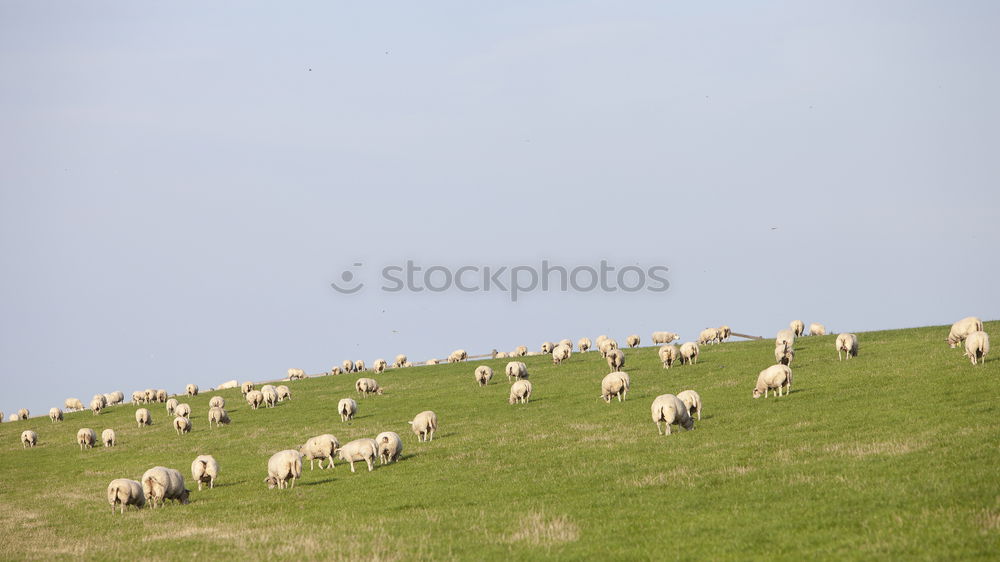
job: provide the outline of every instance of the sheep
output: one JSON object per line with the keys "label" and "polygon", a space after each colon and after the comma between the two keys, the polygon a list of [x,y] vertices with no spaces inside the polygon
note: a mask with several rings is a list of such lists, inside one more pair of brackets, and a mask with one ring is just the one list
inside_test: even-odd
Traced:
{"label": "sheep", "polygon": [[846,353],[848,360],[852,357],[856,357],[858,353],[858,340],[856,335],[852,333],[842,333],[837,336],[835,344],[837,348],[839,360],[843,360],[841,353],[842,352]]}
{"label": "sheep", "polygon": [[693,342],[687,342],[682,344],[679,350],[681,364],[696,364],[700,349],[697,343]]}
{"label": "sheep", "polygon": [[595,348],[599,349],[602,343],[610,339],[607,335],[603,334],[601,334],[594,340]]}
{"label": "sheep", "polygon": [[967,335],[965,341],[965,354],[970,360],[973,365],[980,363],[985,364],[985,358],[989,351],[989,335],[984,331],[976,331]]}
{"label": "sheep", "polygon": [[356,391],[363,396],[367,397],[368,395],[372,394],[383,395],[383,390],[375,380],[370,378],[358,378],[355,384]]}
{"label": "sheep", "polygon": [[353,361],[349,360],[343,360],[341,366],[343,372],[348,373],[354,372],[354,365]]}
{"label": "sheep", "polygon": [[241,392],[245,397],[250,391],[254,390],[255,386],[253,382],[249,381],[244,381],[240,386]]}
{"label": "sheep", "polygon": [[436,359],[430,359],[425,362],[425,365],[430,366],[438,365],[440,360]]}
{"label": "sheep", "polygon": [[339,458],[349,463],[351,468],[351,473],[355,472],[354,466],[354,462],[361,461],[365,461],[368,467],[369,472],[373,470],[374,466],[374,461],[378,455],[378,445],[374,439],[366,439],[362,438],[348,442],[342,447],[337,450]]}
{"label": "sheep", "polygon": [[[303,455],[298,451],[289,449],[277,452],[270,457],[267,464],[268,474],[264,481],[270,490],[276,487],[279,489],[289,488],[294,488],[295,480],[301,477],[302,473],[302,461]],[[289,487],[289,480],[291,484]]]}
{"label": "sheep", "polygon": [[553,349],[552,354],[553,364],[560,365],[564,361],[568,360],[571,356],[571,347],[562,345],[558,345]]}
{"label": "sheep", "polygon": [[101,439],[104,447],[114,447],[116,444],[116,432],[110,428],[102,430]]}
{"label": "sheep", "polygon": [[480,386],[486,386],[494,375],[494,371],[490,366],[483,365],[476,368],[474,374],[476,380]]}
{"label": "sheep", "polygon": [[782,388],[786,396],[790,392],[790,388],[792,384],[792,371],[787,365],[774,365],[761,371],[758,377],[757,382],[752,394],[754,399],[759,398],[762,393],[766,399],[770,390],[775,389],[778,397],[782,396]]}
{"label": "sheep", "polygon": [[259,389],[262,393],[267,391],[269,390],[276,393],[276,387],[273,385],[269,384],[265,384]]}
{"label": "sheep", "polygon": [[165,406],[168,414],[173,415],[177,406],[180,404],[175,398],[171,398],[166,401]]}
{"label": "sheep", "polygon": [[57,407],[54,407],[49,410],[49,417],[52,422],[63,421],[64,417],[61,409]]}
{"label": "sheep", "polygon": [[789,366],[794,359],[794,351],[790,345],[786,344],[781,345],[776,347],[774,351],[775,362],[778,364]]}
{"label": "sheep", "polygon": [[211,408],[225,408],[225,399],[221,396],[214,396],[210,399],[209,406]]}
{"label": "sheep", "polygon": [[790,322],[790,329],[792,330],[795,337],[799,337],[803,335],[805,330],[805,324],[800,320],[794,320]]}
{"label": "sheep", "polygon": [[775,345],[778,346],[782,344],[782,343],[786,343],[790,346],[794,345],[795,334],[792,330],[786,329],[777,332],[775,340]]}
{"label": "sheep", "polygon": [[29,419],[30,415],[30,413],[28,409],[24,408],[20,408],[17,412],[17,416],[18,420],[25,420]]}
{"label": "sheep", "polygon": [[679,354],[678,346],[671,344],[667,344],[659,348],[658,353],[660,359],[665,369],[669,369],[677,358]]}
{"label": "sheep", "polygon": [[619,349],[611,349],[606,356],[606,360],[609,367],[612,371],[619,371],[625,366],[625,357],[623,352]]}
{"label": "sheep", "polygon": [[633,334],[626,337],[626,343],[629,348],[634,348],[639,346],[641,342],[640,335]]}
{"label": "sheep", "polygon": [[[310,470],[314,470],[314,461],[319,459],[319,465],[320,469],[334,467],[334,459],[336,451],[340,446],[339,440],[333,434],[322,434],[309,439],[299,448],[299,452],[303,457],[310,459]],[[323,461],[328,459],[328,465],[324,468]]]}
{"label": "sheep", "polygon": [[162,506],[166,500],[176,500],[188,505],[190,490],[186,489],[183,477],[179,471],[161,466],[157,466],[146,471],[140,480],[146,500],[154,509],[158,506]]}
{"label": "sheep", "polygon": [[[688,409],[684,402],[676,396],[672,394],[664,394],[656,397],[652,403],[651,408],[651,415],[660,435],[671,435],[671,425],[677,425],[691,431],[694,427],[694,421],[691,417]],[[660,425],[662,422],[665,426],[665,433]]]}
{"label": "sheep", "polygon": [[365,363],[363,360],[356,360],[354,363],[354,372],[363,372],[367,370]]}
{"label": "sheep", "polygon": [[333,366],[330,371],[330,375],[337,375],[341,374],[341,367],[339,366]]}
{"label": "sheep", "polygon": [[578,340],[577,345],[580,353],[584,353],[588,351],[592,346],[592,341],[588,338],[585,337]]}
{"label": "sheep", "polygon": [[168,395],[165,389],[159,389],[154,391],[154,395],[155,401],[161,403],[166,402]]}
{"label": "sheep", "polygon": [[515,361],[511,362],[508,362],[505,368],[505,373],[509,382],[513,379],[525,379],[529,377],[527,366],[522,362]]}
{"label": "sheep", "polygon": [[213,407],[209,409],[208,416],[210,430],[213,426],[213,422],[217,428],[221,425],[228,425],[231,421],[225,409],[221,407]]}
{"label": "sheep", "polygon": [[218,385],[215,390],[222,390],[236,388],[240,386],[240,384],[237,380],[233,379]]}
{"label": "sheep", "polygon": [[611,402],[612,397],[617,397],[620,403],[624,400],[630,387],[630,376],[626,373],[617,371],[608,374],[603,379],[601,385],[601,398],[607,403]]}
{"label": "sheep", "polygon": [[275,388],[265,388],[262,390],[263,400],[264,404],[268,407],[275,407],[278,401],[278,395]]}
{"label": "sheep", "polygon": [[956,348],[960,343],[966,339],[968,335],[974,332],[984,330],[983,323],[978,317],[966,317],[954,323],[951,328],[947,341],[951,348]]}
{"label": "sheep", "polygon": [[108,502],[111,506],[111,511],[113,514],[116,505],[120,505],[120,513],[124,514],[125,508],[130,505],[140,509],[145,506],[146,500],[141,484],[137,481],[121,478],[110,481],[107,490],[107,496]]}
{"label": "sheep", "polygon": [[251,390],[246,396],[247,403],[255,410],[264,403],[264,398],[262,392],[258,390]]}
{"label": "sheep", "polygon": [[528,351],[527,346],[522,345],[515,348],[516,349],[512,352],[512,356],[519,357],[526,356]]}
{"label": "sheep", "polygon": [[401,455],[403,448],[402,440],[397,433],[390,431],[386,431],[377,435],[375,440],[378,448],[378,457],[381,465],[397,461]]}
{"label": "sheep", "polygon": [[121,391],[115,391],[112,393],[113,399],[113,404],[120,404],[124,403],[125,399],[124,393]]}
{"label": "sheep", "polygon": [[607,358],[608,354],[611,350],[619,349],[618,343],[614,340],[609,338],[604,340],[598,345],[598,349],[600,352],[603,358]]}
{"label": "sheep", "polygon": [[509,396],[508,403],[512,405],[516,403],[528,403],[532,390],[532,386],[530,381],[522,379],[515,382],[511,387]]}
{"label": "sheep", "polygon": [[403,368],[408,361],[408,357],[404,354],[398,354],[395,358],[392,366],[395,368]]}
{"label": "sheep", "polygon": [[32,430],[26,430],[21,433],[20,439],[22,444],[22,448],[35,447],[37,443],[38,437],[36,432]]}
{"label": "sheep", "polygon": [[809,336],[822,336],[826,335],[826,327],[822,324],[813,322],[809,326]]}
{"label": "sheep", "polygon": [[655,344],[669,344],[676,340],[680,339],[679,335],[675,333],[662,331],[652,332],[651,342]]}
{"label": "sheep", "polygon": [[100,414],[104,407],[104,399],[99,400],[95,398],[91,400],[89,406],[95,416]]}
{"label": "sheep", "polygon": [[719,335],[718,331],[714,328],[706,328],[700,332],[697,344],[702,345],[709,344],[717,342],[719,339]]}
{"label": "sheep", "polygon": [[81,451],[85,448],[91,448],[95,445],[97,438],[96,432],[90,428],[80,428],[77,433],[77,442],[80,446]]}
{"label": "sheep", "polygon": [[214,488],[214,480],[218,477],[219,469],[218,462],[210,455],[199,455],[192,462],[191,467],[192,479],[198,483],[198,490],[201,491],[203,483],[207,483],[210,489]]}
{"label": "sheep", "polygon": [[157,400],[156,389],[145,389],[144,392],[144,400],[147,404]]}
{"label": "sheep", "polygon": [[139,429],[146,425],[152,425],[152,420],[150,411],[146,408],[138,408],[135,413],[135,420]]}
{"label": "sheep", "polygon": [[448,356],[447,361],[450,363],[455,363],[467,360],[468,355],[467,352],[463,349],[459,349],[454,351]]}
{"label": "sheep", "polygon": [[416,415],[409,423],[411,429],[417,436],[419,441],[432,441],[434,433],[438,426],[438,422],[436,414],[432,411],[423,411]]}
{"label": "sheep", "polygon": [[540,349],[542,354],[551,354],[555,346],[552,342],[547,341],[542,343]]}
{"label": "sheep", "polygon": [[289,387],[285,385],[278,385],[275,390],[277,397],[278,401],[291,400],[291,395]]}
{"label": "sheep", "polygon": [[191,422],[189,418],[179,416],[175,417],[172,424],[176,431],[178,435],[190,433],[192,426]]}
{"label": "sheep", "polygon": [[564,346],[568,347],[572,350],[573,344],[572,340],[568,339],[561,339],[556,345],[556,347],[560,346]]}
{"label": "sheep", "polygon": [[497,359],[507,358],[510,357],[510,354],[506,352],[497,352],[495,356],[492,358]]}
{"label": "sheep", "polygon": [[174,409],[173,415],[181,417],[189,418],[191,414],[191,408],[189,404],[185,403],[179,403]]}
{"label": "sheep", "polygon": [[528,356],[538,356],[543,355],[545,354],[539,351],[529,351],[527,355]]}
{"label": "sheep", "polygon": [[96,402],[100,403],[102,409],[107,406],[107,400],[104,394],[97,394],[92,397],[91,403]]}
{"label": "sheep", "polygon": [[358,404],[353,398],[342,398],[338,404],[338,411],[343,422],[351,421],[358,411]]}
{"label": "sheep", "polygon": [[77,398],[67,398],[64,402],[65,409],[70,410],[79,411],[84,409],[83,403]]}
{"label": "sheep", "polygon": [[19,421],[20,419],[18,415],[19,414],[13,413],[8,417],[8,421],[12,422],[15,421]]}
{"label": "sheep", "polygon": [[720,342],[724,341],[729,339],[732,333],[730,327],[727,325],[723,325],[717,329],[717,334],[718,332]]}
{"label": "sheep", "polygon": [[287,378],[289,381],[294,380],[298,380],[305,379],[306,377],[304,370],[299,368],[289,368],[287,371]]}
{"label": "sheep", "polygon": [[198,395],[199,389],[198,385],[192,384],[186,384],[185,391],[188,396],[194,396]]}
{"label": "sheep", "polygon": [[[145,403],[145,393],[142,391],[134,391],[131,396],[131,400],[133,404]],[[67,399],[66,407],[70,409],[69,401],[72,399]]]}
{"label": "sheep", "polygon": [[696,412],[697,414],[697,419],[701,421],[702,402],[700,394],[693,390],[685,390],[676,395],[684,404],[688,410],[689,414],[693,417]]}
{"label": "sheep", "polygon": [[373,365],[373,370],[376,374],[380,374],[384,372],[388,367],[388,362],[384,359],[380,358],[376,359]]}

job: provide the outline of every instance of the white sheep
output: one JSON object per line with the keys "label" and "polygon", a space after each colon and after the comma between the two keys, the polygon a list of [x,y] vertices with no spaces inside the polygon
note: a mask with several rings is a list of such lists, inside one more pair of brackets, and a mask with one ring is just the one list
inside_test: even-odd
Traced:
{"label": "white sheep", "polygon": [[18,415],[19,414],[13,413],[9,415],[8,420],[8,421],[12,422],[21,420],[20,419]]}
{"label": "white sheep", "polygon": [[269,489],[277,488],[281,489],[286,488],[294,488],[295,480],[301,477],[302,471],[302,455],[299,451],[289,449],[277,452],[269,458],[267,466],[268,470],[268,477],[264,480]]}
{"label": "white sheep", "polygon": [[146,471],[140,480],[146,500],[154,508],[161,506],[167,500],[176,500],[183,504],[188,504],[190,490],[186,489],[183,477],[179,471],[161,466],[157,466]]}
{"label": "white sheep", "polygon": [[512,352],[512,356],[518,357],[522,357],[527,355],[528,351],[527,346],[522,345],[515,348],[516,349]]}
{"label": "white sheep", "polygon": [[83,403],[77,398],[68,398],[64,401],[64,405],[67,410],[79,411],[84,409]]}
{"label": "white sheep", "polygon": [[[146,403],[144,391],[134,391],[132,394],[131,399],[134,404],[142,403]],[[67,408],[70,408],[69,401],[74,399],[67,399],[66,406],[67,404]]]}
{"label": "white sheep", "polygon": [[111,481],[107,489],[107,498],[113,514],[116,505],[120,505],[120,513],[124,514],[125,508],[131,505],[139,509],[145,506],[146,501],[141,484],[137,481],[122,478]]}
{"label": "white sheep", "polygon": [[793,331],[788,329],[778,331],[775,340],[775,345],[778,346],[784,343],[790,346],[794,346],[795,335]]}
{"label": "white sheep", "polygon": [[697,364],[697,359],[700,353],[700,349],[697,343],[693,342],[687,342],[682,344],[679,350],[680,356],[680,361],[682,365],[687,364]]}
{"label": "white sheep", "polygon": [[506,358],[510,357],[510,354],[506,352],[498,351],[495,356],[494,359],[499,359]]}
{"label": "white sheep", "polygon": [[140,428],[147,425],[152,425],[152,419],[150,411],[146,408],[138,408],[135,413],[135,421],[137,422],[137,426]]}
{"label": "white sheep", "polygon": [[651,342],[655,344],[669,344],[675,341],[680,339],[679,335],[675,333],[663,331],[652,332]]}
{"label": "white sheep", "polygon": [[156,400],[157,396],[156,395],[156,389],[147,389],[143,391],[144,395],[144,403],[150,403]]}
{"label": "white sheep", "polygon": [[403,448],[402,440],[397,433],[390,431],[386,431],[377,435],[375,440],[378,448],[378,456],[379,460],[382,465],[397,461],[401,455]]}
{"label": "white sheep", "polygon": [[[656,425],[659,434],[671,435],[671,425],[677,425],[687,430],[692,430],[694,426],[694,421],[691,417],[688,409],[682,400],[672,394],[664,394],[656,397],[651,405],[651,413],[652,419]],[[665,432],[661,427],[661,423],[665,424]]]}
{"label": "white sheep", "polygon": [[794,351],[790,345],[786,344],[782,344],[777,346],[774,351],[775,363],[783,365],[790,366],[794,358]]}
{"label": "white sheep", "polygon": [[95,444],[97,440],[96,432],[90,428],[80,428],[77,433],[77,442],[80,446],[81,451],[85,448],[92,448]]}
{"label": "white sheep", "polygon": [[192,426],[191,422],[189,418],[179,416],[174,419],[172,424],[178,435],[190,433]]}
{"label": "white sheep", "polygon": [[54,407],[49,410],[49,417],[52,422],[63,421],[64,417],[61,409],[57,407]]}
{"label": "white sheep", "polygon": [[724,325],[716,329],[719,335],[720,341],[724,341],[729,339],[732,333],[731,329],[728,325]]}
{"label": "white sheep", "polygon": [[592,346],[592,341],[588,338],[585,337],[578,340],[577,345],[580,353],[584,353],[588,351]]}
{"label": "white sheep", "polygon": [[826,329],[824,325],[819,323],[814,322],[809,324],[809,336],[822,336],[826,335]]}
{"label": "white sheep", "polygon": [[154,391],[154,395],[155,401],[162,403],[166,401],[168,395],[165,389],[159,389]]}
{"label": "white sheep", "polygon": [[228,425],[231,421],[225,409],[221,407],[213,407],[209,409],[208,416],[210,430],[215,424],[215,428],[223,425]]}
{"label": "white sheep", "polygon": [[211,408],[225,408],[225,399],[221,396],[214,396],[210,399],[209,406]]}
{"label": "white sheep", "polygon": [[540,349],[542,354],[551,354],[555,346],[555,344],[551,342],[545,341],[547,342],[543,342]]}
{"label": "white sheep", "polygon": [[697,419],[701,421],[702,403],[700,394],[693,390],[685,390],[676,395],[684,404],[688,410],[689,414],[693,417],[696,412],[697,414]]}
{"label": "white sheep", "polygon": [[418,414],[409,422],[411,429],[418,437],[418,441],[432,441],[434,433],[438,426],[438,422],[436,414],[432,411],[423,411]]}
{"label": "white sheep", "polygon": [[968,335],[974,332],[984,330],[983,322],[976,316],[964,318],[954,323],[951,328],[947,341],[951,348],[956,348],[960,343],[966,339]]}
{"label": "white sheep", "polygon": [[844,352],[848,359],[858,356],[858,339],[856,335],[852,333],[842,333],[837,336],[835,344],[838,351],[838,359],[843,360],[840,352]]}
{"label": "white sheep", "polygon": [[189,404],[185,403],[179,403],[174,409],[173,415],[188,418],[191,416],[191,408]]}
{"label": "white sheep", "polygon": [[618,343],[614,340],[609,338],[608,339],[602,340],[600,344],[598,344],[598,348],[603,358],[607,358],[608,354],[611,350],[619,349]]}
{"label": "white sheep", "polygon": [[108,403],[107,400],[106,395],[102,394],[97,394],[92,397],[92,403],[96,401],[100,403],[102,409],[107,407]]}
{"label": "white sheep", "polygon": [[700,332],[698,340],[698,345],[704,345],[714,343],[719,340],[719,334],[716,328],[706,328]]}
{"label": "white sheep", "polygon": [[679,354],[679,350],[676,345],[668,344],[659,348],[658,353],[660,359],[663,365],[663,368],[669,369],[677,358]]}
{"label": "white sheep", "polygon": [[514,361],[512,362],[508,362],[505,368],[505,373],[509,382],[513,379],[525,379],[529,376],[527,367],[524,362]]}
{"label": "white sheep", "polygon": [[802,320],[794,320],[790,322],[790,329],[792,330],[795,337],[799,337],[803,335],[805,330],[805,326]]}
{"label": "white sheep", "polygon": [[528,403],[532,390],[532,385],[530,381],[523,379],[519,379],[511,386],[508,403],[510,404],[521,403]]}
{"label": "white sheep", "polygon": [[984,331],[976,331],[967,335],[965,341],[965,354],[970,360],[973,365],[980,363],[985,364],[985,358],[989,351],[989,335]]}
{"label": "white sheep", "polygon": [[607,403],[611,402],[612,397],[617,397],[620,403],[624,400],[630,387],[630,378],[628,374],[623,372],[612,372],[604,377],[601,384],[601,398]]}
{"label": "white sheep", "polygon": [[490,366],[483,365],[476,368],[474,374],[476,380],[480,386],[486,386],[494,375],[494,371]]}
{"label": "white sheep", "polygon": [[199,391],[199,387],[194,384],[186,384],[185,391],[188,396],[196,396]]}
{"label": "white sheep", "polygon": [[20,408],[17,412],[17,419],[20,420],[25,420],[29,419],[30,414],[28,409],[24,408]]}
{"label": "white sheep", "polygon": [[255,410],[264,403],[264,399],[262,391],[257,390],[251,390],[246,396],[247,403]]}
{"label": "white sheep", "polygon": [[440,360],[436,359],[430,359],[425,362],[425,365],[430,366],[438,365]]}
{"label": "white sheep", "polygon": [[408,357],[404,354],[398,354],[395,358],[393,364],[393,368],[403,368],[408,361]]}
{"label": "white sheep", "polygon": [[287,377],[289,381],[294,380],[298,380],[305,379],[306,375],[304,370],[300,368],[288,368],[287,371]]}
{"label": "white sheep", "polygon": [[278,396],[276,388],[265,388],[262,390],[263,400],[264,404],[268,407],[275,407],[278,402]]}
{"label": "white sheep", "polygon": [[116,437],[116,433],[112,428],[107,428],[102,431],[101,440],[104,447],[113,447],[117,444]]}
{"label": "white sheep", "polygon": [[214,457],[210,455],[199,455],[192,462],[191,467],[192,479],[198,483],[198,490],[201,491],[203,482],[208,484],[210,489],[214,488],[214,480],[218,477],[219,469],[218,463]]}
{"label": "white sheep", "polygon": [[459,349],[454,351],[448,356],[447,361],[450,363],[455,363],[467,360],[468,353],[463,349]]}
{"label": "white sheep", "polygon": [[38,436],[36,432],[32,430],[26,430],[21,433],[21,437],[20,437],[23,448],[33,447],[37,445]]}
{"label": "white sheep", "polygon": [[241,392],[245,397],[250,391],[254,390],[255,386],[253,382],[249,381],[244,381],[240,386]]}
{"label": "white sheep", "polygon": [[349,373],[354,372],[354,362],[350,360],[344,360],[341,365],[341,367],[344,373]]}
{"label": "white sheep", "polygon": [[178,400],[174,398],[171,398],[166,401],[165,406],[166,410],[169,415],[174,415],[175,409],[179,404]]}
{"label": "white sheep", "polygon": [[354,372],[363,372],[367,370],[365,363],[363,360],[356,360],[354,363]]}
{"label": "white sheep", "polygon": [[93,398],[89,405],[95,416],[100,414],[104,407],[105,402],[102,397],[102,399]]}
{"label": "white sheep", "polygon": [[373,365],[373,370],[376,374],[380,374],[384,372],[388,367],[388,362],[384,359],[380,358],[376,359]]}
{"label": "white sheep", "polygon": [[763,394],[766,399],[768,395],[768,391],[774,389],[778,397],[782,396],[783,388],[785,396],[790,392],[790,388],[792,384],[792,371],[787,365],[774,365],[765,369],[760,372],[754,389],[752,394],[754,399],[758,398]]}
{"label": "white sheep", "polygon": [[330,371],[330,375],[337,375],[341,374],[341,367],[339,366],[333,366]]}
{"label": "white sheep", "polygon": [[223,390],[235,388],[239,387],[239,382],[235,379],[233,379],[220,384],[217,386],[215,390]]}
{"label": "white sheep", "polygon": [[625,359],[624,352],[619,349],[610,349],[606,356],[606,360],[609,367],[612,371],[619,371],[625,366]]}
{"label": "white sheep", "polygon": [[559,365],[564,361],[568,360],[572,356],[571,347],[563,345],[557,345],[552,352],[552,358],[554,364]]}
{"label": "white sheep", "polygon": [[358,404],[354,399],[348,398],[342,398],[338,404],[338,411],[343,422],[351,421],[356,414],[358,409]]}
{"label": "white sheep", "polygon": [[557,342],[556,347],[557,347],[561,345],[564,345],[572,349],[573,345],[573,344],[572,340],[565,338]]}
{"label": "white sheep", "polygon": [[269,390],[276,393],[276,387],[273,385],[269,384],[265,384],[259,389],[262,393],[267,391]]}
{"label": "white sheep", "polygon": [[368,395],[372,394],[383,395],[383,390],[379,385],[376,380],[369,378],[358,378],[355,384],[356,391],[363,396],[367,397]]}
{"label": "white sheep", "polygon": [[[310,470],[313,470],[315,460],[319,460],[319,465],[320,469],[334,467],[334,459],[336,451],[340,446],[339,440],[333,434],[323,434],[308,439],[306,443],[299,448],[299,452],[306,458],[310,459]],[[324,468],[322,460],[328,460],[328,465]]]}
{"label": "white sheep", "polygon": [[277,397],[278,401],[291,400],[291,395],[289,387],[285,385],[278,385],[275,390]]}
{"label": "white sheep", "polygon": [[634,348],[639,346],[641,342],[640,335],[633,334],[626,337],[626,343],[629,348]]}
{"label": "white sheep", "polygon": [[374,467],[374,461],[378,455],[378,447],[375,439],[358,439],[349,442],[337,450],[339,458],[349,463],[351,468],[351,473],[355,472],[354,466],[354,462],[359,461],[365,461],[370,472]]}

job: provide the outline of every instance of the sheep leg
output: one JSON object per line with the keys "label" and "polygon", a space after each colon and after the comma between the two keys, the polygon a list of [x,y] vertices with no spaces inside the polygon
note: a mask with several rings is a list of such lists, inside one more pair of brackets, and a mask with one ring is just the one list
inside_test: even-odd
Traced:
{"label": "sheep leg", "polygon": [[351,459],[350,464],[351,472],[354,473],[355,471],[354,465],[354,461],[352,460]]}

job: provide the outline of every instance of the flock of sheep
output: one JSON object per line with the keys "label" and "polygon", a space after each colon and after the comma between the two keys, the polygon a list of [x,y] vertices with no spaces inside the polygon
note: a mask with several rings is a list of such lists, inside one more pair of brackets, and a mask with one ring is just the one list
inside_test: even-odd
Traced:
{"label": "flock of sheep", "polygon": [[[335,457],[350,464],[353,473],[355,462],[365,462],[371,472],[377,459],[382,465],[398,461],[403,449],[402,438],[393,431],[380,432],[374,439],[356,439],[343,445],[330,433],[309,438],[299,449],[280,450],[268,459],[266,483],[269,488],[294,487],[295,480],[301,477],[303,460],[318,461],[320,469],[333,467]],[[146,471],[139,481],[123,478],[113,480],[107,487],[107,500],[112,509],[161,505],[168,499],[186,504],[190,493],[179,470],[157,466]],[[775,336],[774,364],[759,372],[751,397],[785,396],[791,389],[795,339],[805,335],[805,324],[797,319]],[[670,434],[672,425],[693,429],[695,416],[700,420],[703,406],[700,394],[693,390],[656,396],[651,405],[651,416],[660,434]],[[632,383],[625,370],[625,357],[616,340],[602,335],[593,342],[587,337],[577,341],[577,350],[584,353],[595,347],[607,362],[610,372],[602,379],[600,399],[624,401]],[[703,330],[698,339],[678,346],[672,343],[680,338],[673,332],[653,332],[652,336],[664,369],[670,369],[679,358],[680,365],[696,363],[702,346],[726,341],[732,333],[728,326]],[[946,341],[953,349],[964,342],[965,354],[973,365],[984,363],[990,344],[981,320],[970,316],[953,324]],[[131,393],[133,404],[163,403],[178,435],[191,432],[191,406],[168,396],[166,390],[148,389]],[[292,399],[289,386],[265,384],[256,390],[255,383],[232,380],[219,385],[216,390],[239,387],[249,406],[253,409]],[[504,369],[510,386],[508,404],[528,404],[533,389],[526,364],[520,361],[509,361]],[[547,353],[557,366],[572,357],[572,340],[542,343],[540,352],[530,352],[524,345],[509,353],[493,351],[493,358],[513,358]],[[210,455],[198,455],[191,463],[191,478],[198,483],[199,492],[206,483],[211,490],[219,473],[219,463]],[[431,441],[438,426],[437,415],[431,410],[418,413],[409,424],[418,441]],[[208,418],[210,428],[231,423],[223,396],[213,396],[209,403]],[[839,361],[858,356],[858,337],[851,333],[841,333],[835,341]],[[89,404],[95,416],[108,406],[124,403],[123,392],[94,395]],[[384,394],[376,379],[363,377],[356,380],[355,389],[361,397]],[[398,355],[390,366],[384,359],[375,360],[372,370],[376,373],[412,366],[405,355]],[[351,398],[340,399],[337,410],[343,422],[351,421],[358,410],[358,402]],[[92,428],[80,428],[76,440],[81,450],[95,447],[98,435]],[[329,374],[366,372],[365,361],[345,361]],[[475,383],[485,387],[494,375],[492,367],[483,364],[474,370]],[[139,429],[154,423],[149,408],[141,407],[134,412]],[[39,436],[32,429],[21,433],[23,448],[35,447]],[[118,444],[114,429],[103,430],[100,443],[106,448]],[[468,360],[466,350],[456,350],[446,359],[452,363]],[[69,397],[64,404],[66,410],[84,410],[81,400]],[[827,335],[823,324],[811,323],[808,335]],[[288,369],[288,381],[307,377],[302,369]],[[48,413],[53,422],[63,421],[63,411],[55,406]],[[626,337],[627,347],[636,348],[642,343],[638,334]],[[28,419],[29,411],[23,408],[10,416],[11,421]],[[199,387],[191,383],[185,387],[186,396],[197,396]]]}

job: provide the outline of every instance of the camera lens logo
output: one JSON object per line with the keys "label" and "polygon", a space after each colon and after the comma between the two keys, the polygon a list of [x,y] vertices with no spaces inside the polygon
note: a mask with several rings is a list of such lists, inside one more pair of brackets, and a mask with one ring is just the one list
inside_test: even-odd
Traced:
{"label": "camera lens logo", "polygon": [[[353,287],[349,285],[355,280],[355,274],[350,270],[344,270],[340,276],[341,282],[347,286],[343,286],[335,281],[330,283],[332,288],[342,294],[354,294],[361,290],[364,286],[364,282],[358,282]],[[359,268],[364,264],[360,263],[354,263],[352,267]]]}

